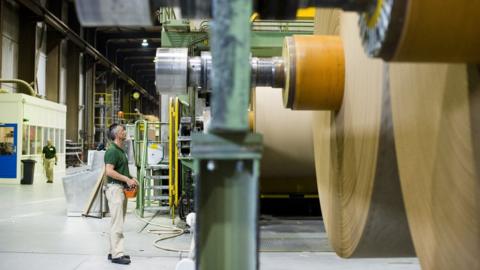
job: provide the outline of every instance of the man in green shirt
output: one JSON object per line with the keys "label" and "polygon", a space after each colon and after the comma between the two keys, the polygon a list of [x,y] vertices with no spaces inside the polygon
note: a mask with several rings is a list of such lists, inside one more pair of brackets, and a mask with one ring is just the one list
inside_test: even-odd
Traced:
{"label": "man in green shirt", "polygon": [[112,124],[109,128],[109,136],[112,141],[104,156],[105,166],[105,173],[107,177],[107,184],[106,195],[111,215],[110,234],[110,252],[108,256],[112,263],[125,264],[130,264],[130,257],[124,254],[124,243],[123,227],[127,205],[127,200],[124,193],[124,187],[133,187],[138,185],[138,181],[130,175],[128,167],[128,161],[127,156],[123,149],[123,145],[126,138],[126,130],[122,125]]}
{"label": "man in green shirt", "polygon": [[56,150],[54,146],[53,145],[51,140],[47,140],[47,145],[43,147],[43,152],[42,150],[43,156],[43,162],[46,175],[47,179],[47,183],[53,183],[54,165],[58,164],[57,163],[57,159]]}

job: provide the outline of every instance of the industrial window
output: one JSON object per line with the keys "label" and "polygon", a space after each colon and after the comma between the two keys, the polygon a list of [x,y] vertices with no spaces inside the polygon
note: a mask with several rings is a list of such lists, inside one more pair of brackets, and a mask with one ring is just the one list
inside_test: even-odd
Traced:
{"label": "industrial window", "polygon": [[64,134],[65,130],[61,129],[63,130],[60,130],[60,147],[57,149],[59,149],[59,153],[64,153],[64,143],[65,139],[64,138]]}
{"label": "industrial window", "polygon": [[65,147],[63,143],[65,136],[65,130],[52,128],[35,126],[23,125],[22,151],[22,155],[29,155],[42,154],[43,147],[47,145],[49,139],[50,140],[57,150],[57,153],[64,153]]}
{"label": "industrial window", "polygon": [[48,128],[48,141],[49,139],[52,143],[53,144],[55,143],[55,139],[54,128]]}
{"label": "industrial window", "polygon": [[46,146],[47,145],[48,137],[48,133],[49,129],[45,127],[43,129],[43,137],[42,152],[43,154],[43,146]]}
{"label": "industrial window", "polygon": [[36,144],[35,149],[37,150],[32,154],[42,154],[43,145],[42,144],[42,140],[43,128],[41,127],[37,127],[37,131],[36,134],[37,135],[35,140]]}
{"label": "industrial window", "polygon": [[28,141],[29,135],[29,126],[27,125],[23,125],[22,145],[22,155],[28,155],[29,153],[29,139]]}
{"label": "industrial window", "polygon": [[29,153],[27,153],[32,155],[35,154],[36,142],[36,127],[34,126],[29,126]]}
{"label": "industrial window", "polygon": [[11,155],[15,154],[14,137],[14,128],[12,127],[0,127],[0,156],[5,155]]}
{"label": "industrial window", "polygon": [[42,147],[43,149],[42,141],[43,143],[42,137],[43,133],[43,129],[42,127],[34,126],[30,126],[29,142],[30,146],[29,149],[31,151],[27,154],[34,155],[42,154]]}
{"label": "industrial window", "polygon": [[61,153],[60,148],[60,133],[61,133],[59,129],[55,129],[55,141],[54,145],[58,153]]}

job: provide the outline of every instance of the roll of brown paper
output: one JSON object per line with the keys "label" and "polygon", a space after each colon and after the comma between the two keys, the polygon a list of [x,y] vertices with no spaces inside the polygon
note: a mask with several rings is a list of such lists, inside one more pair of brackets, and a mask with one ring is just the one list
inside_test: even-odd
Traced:
{"label": "roll of brown paper", "polygon": [[469,68],[465,65],[430,64],[392,64],[390,71],[392,104],[396,146],[402,187],[409,222],[416,250],[423,270],[476,270],[480,269],[480,89],[478,71],[475,66]]}
{"label": "roll of brown paper", "polygon": [[263,135],[264,149],[261,162],[260,189],[262,194],[285,194],[294,193],[317,194],[313,153],[313,143],[311,125],[311,112],[292,111],[283,107],[282,102],[282,90],[262,87],[260,87],[255,90],[253,95],[255,131]]}
{"label": "roll of brown paper", "polygon": [[411,0],[406,2],[406,13],[403,21],[404,23],[402,32],[392,60],[397,61],[458,62],[465,62],[480,63],[480,1],[476,0],[444,0],[440,1],[436,0]]}
{"label": "roll of brown paper", "polygon": [[386,66],[379,60],[369,59],[364,53],[358,33],[358,15],[329,10],[318,10],[316,21],[316,34],[339,34],[344,42],[346,66],[346,79],[343,103],[339,113],[315,112],[313,118],[315,161],[318,187],[322,211],[331,245],[341,257],[379,257],[414,256],[414,251],[407,223],[400,187],[393,136],[390,102],[386,73]]}

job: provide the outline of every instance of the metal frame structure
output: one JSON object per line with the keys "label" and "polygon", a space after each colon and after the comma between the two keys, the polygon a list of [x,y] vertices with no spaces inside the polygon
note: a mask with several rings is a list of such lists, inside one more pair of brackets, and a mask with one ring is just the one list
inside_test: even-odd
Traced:
{"label": "metal frame structure", "polygon": [[[189,115],[193,103],[187,103],[179,97],[171,97],[169,104],[169,163],[171,165],[169,168],[169,175],[170,179],[173,179],[170,184],[169,190],[170,198],[169,202],[173,209],[180,209],[181,198],[190,190],[185,190],[187,187],[185,176],[186,168],[187,167],[193,170],[193,161],[190,155],[186,157],[181,155],[182,143],[186,139],[181,137],[181,120],[185,115]],[[190,116],[193,124],[195,124],[195,117]],[[175,217],[175,212],[171,211],[173,220]],[[181,218],[185,218],[186,212],[183,212],[183,217],[180,215]],[[189,137],[188,140],[192,140]]]}
{"label": "metal frame structure", "polygon": [[[308,14],[307,19],[295,20],[285,20],[281,21],[267,20],[256,20],[257,12],[251,18],[251,52],[254,57],[266,57],[281,56],[282,52],[283,40],[286,36],[299,35],[309,35],[313,34],[314,26],[313,14]],[[192,29],[189,21],[184,19],[180,20],[172,19],[163,19],[164,24],[161,36],[161,43],[163,48],[189,48],[190,55],[197,55],[199,51],[206,51],[210,49],[210,45],[208,33],[209,27],[209,21],[202,20],[198,29]]]}
{"label": "metal frame structure", "polygon": [[95,142],[97,145],[101,143],[106,145],[107,139],[107,130],[110,125],[115,122],[115,117],[117,109],[119,105],[115,103],[115,92],[109,93],[104,92],[100,93],[94,93],[95,106],[94,123],[94,132],[96,141]]}
{"label": "metal frame structure", "polygon": [[[168,175],[154,174],[154,171],[168,170],[169,164],[165,162],[161,162],[158,164],[148,164],[148,150],[149,144],[154,143],[162,145],[162,149],[167,148],[163,145],[170,142],[163,139],[157,140],[150,140],[148,134],[151,124],[160,133],[161,126],[169,123],[157,122],[149,122],[145,120],[138,120],[135,124],[135,134],[134,138],[135,144],[135,162],[138,168],[139,191],[137,195],[136,206],[140,216],[144,217],[144,212],[150,210],[154,211],[169,210],[174,213],[174,207],[170,202],[170,195],[164,195],[162,191],[165,190],[169,190],[172,183],[172,178]],[[162,181],[168,179],[168,185],[163,185]],[[168,204],[168,206],[161,205],[165,200]],[[154,201],[159,203],[158,207],[154,205]],[[154,181],[160,181],[160,184]]]}
{"label": "metal frame structure", "polygon": [[262,140],[260,135],[249,133],[247,109],[249,105],[250,81],[250,65],[250,26],[250,17],[252,10],[252,2],[247,0],[214,0],[212,5],[214,19],[211,26],[211,43],[213,63],[212,94],[212,113],[211,134],[195,134],[192,139],[192,155],[195,159],[194,166],[197,173],[196,204],[197,213],[196,244],[196,270],[251,270],[258,269],[258,189],[259,161],[261,157]]}

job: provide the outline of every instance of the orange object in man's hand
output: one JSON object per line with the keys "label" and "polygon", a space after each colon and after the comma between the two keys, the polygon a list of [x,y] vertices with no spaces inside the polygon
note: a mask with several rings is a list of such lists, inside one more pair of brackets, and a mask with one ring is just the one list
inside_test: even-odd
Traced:
{"label": "orange object in man's hand", "polygon": [[130,188],[125,188],[124,191],[126,198],[135,198],[137,194],[138,188],[137,190],[137,186],[134,186]]}

